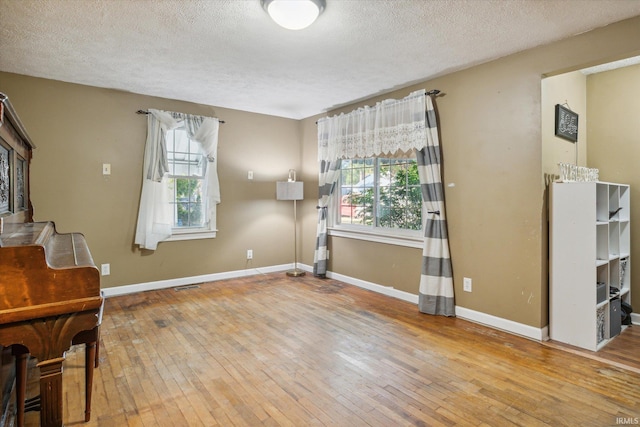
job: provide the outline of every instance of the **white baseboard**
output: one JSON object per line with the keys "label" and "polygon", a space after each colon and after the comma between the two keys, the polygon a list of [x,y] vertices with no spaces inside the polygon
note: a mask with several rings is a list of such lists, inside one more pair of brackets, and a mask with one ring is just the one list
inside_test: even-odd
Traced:
{"label": "white baseboard", "polygon": [[[543,328],[537,328],[484,313],[472,310],[462,307],[456,306],[456,315],[460,318],[478,323],[514,334],[541,341],[545,341],[549,339],[547,325]],[[366,289],[409,302],[417,305],[419,300],[419,296],[387,286],[376,284],[336,273],[327,272],[327,277],[334,279]]]}
{"label": "white baseboard", "polygon": [[514,334],[540,341],[547,341],[549,338],[548,325],[542,328],[538,328],[488,314],[465,308],[460,306],[456,306],[456,316],[461,318],[488,326]]}
{"label": "white baseboard", "polygon": [[[285,271],[293,268],[294,264],[286,264],[253,269],[239,270],[227,272],[202,275],[135,284],[102,289],[102,293],[104,297],[124,295],[139,292],[183,286],[206,282],[270,273]],[[369,290],[417,304],[418,302],[418,296],[410,293],[398,290],[392,287],[384,286],[343,275],[335,273],[328,272],[327,277]],[[305,264],[298,263],[297,267],[307,272],[312,272],[313,268]]]}
{"label": "white baseboard", "polygon": [[331,272],[327,272],[327,277],[333,279],[337,280],[356,286],[406,301],[411,303],[418,304],[418,295],[413,294],[393,288],[393,287],[376,284],[340,274]]}
{"label": "white baseboard", "polygon": [[[293,264],[280,265],[260,268],[249,269],[195,276],[172,279],[150,282],[120,286],[102,289],[102,295],[105,297],[117,296],[140,292],[176,287],[190,285],[199,283],[215,281],[249,276],[284,271],[293,268]],[[297,265],[308,271],[312,271],[299,264]]]}
{"label": "white baseboard", "polygon": [[637,325],[640,326],[640,314],[636,313],[631,313],[631,317],[632,323],[633,325]]}

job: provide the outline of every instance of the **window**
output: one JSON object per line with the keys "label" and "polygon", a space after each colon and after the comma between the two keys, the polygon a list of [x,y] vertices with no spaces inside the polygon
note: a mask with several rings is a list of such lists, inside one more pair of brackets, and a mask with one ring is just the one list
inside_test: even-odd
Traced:
{"label": "window", "polygon": [[422,225],[422,199],[416,158],[387,158],[377,157],[371,158],[342,160],[339,184],[340,191],[336,191],[333,225],[336,230],[409,238],[419,238]]}
{"label": "window", "polygon": [[172,231],[172,236],[169,240],[181,239],[180,236],[210,231],[209,226],[210,220],[206,214],[206,181],[208,161],[202,152],[200,144],[190,138],[184,128],[177,128],[167,132],[166,137],[167,157],[169,169],[168,180],[168,186],[170,193],[170,198],[168,202],[171,206],[173,214]]}
{"label": "window", "polygon": [[216,206],[220,201],[220,191],[217,173],[217,153],[219,120],[215,118],[149,109],[147,137],[144,155],[142,188],[134,243],[144,249],[156,250],[159,242],[216,237]]}

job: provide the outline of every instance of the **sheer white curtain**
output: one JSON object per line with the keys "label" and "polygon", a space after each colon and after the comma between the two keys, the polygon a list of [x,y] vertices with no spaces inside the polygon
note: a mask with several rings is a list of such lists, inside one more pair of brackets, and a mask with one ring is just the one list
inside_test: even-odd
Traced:
{"label": "sheer white curtain", "polygon": [[325,118],[318,120],[319,156],[319,161],[330,161],[338,159],[359,158],[388,155],[392,155],[400,153],[411,154],[414,149],[420,149],[424,147],[426,138],[425,115],[425,90],[419,90],[400,100],[391,99],[380,102],[373,107],[366,106],[345,114]]}
{"label": "sheer white curtain", "polygon": [[135,239],[135,243],[145,249],[155,250],[159,242],[170,237],[172,233],[173,220],[172,195],[168,188],[168,180],[166,175],[169,171],[166,142],[166,135],[168,131],[184,126],[190,138],[200,143],[202,151],[208,162],[205,182],[208,198],[205,202],[208,216],[214,223],[210,224],[210,229],[215,229],[215,207],[220,201],[220,193],[217,172],[217,159],[218,133],[219,123],[218,119],[193,115],[149,109],[148,120],[148,128],[143,165],[143,181]]}

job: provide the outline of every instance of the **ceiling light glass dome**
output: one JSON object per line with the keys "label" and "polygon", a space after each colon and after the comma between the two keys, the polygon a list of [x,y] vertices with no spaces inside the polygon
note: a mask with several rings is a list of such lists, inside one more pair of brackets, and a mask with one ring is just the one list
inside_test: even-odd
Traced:
{"label": "ceiling light glass dome", "polygon": [[311,25],[323,11],[326,5],[325,0],[261,0],[262,6],[276,23],[284,28],[292,30],[298,30],[303,29]]}

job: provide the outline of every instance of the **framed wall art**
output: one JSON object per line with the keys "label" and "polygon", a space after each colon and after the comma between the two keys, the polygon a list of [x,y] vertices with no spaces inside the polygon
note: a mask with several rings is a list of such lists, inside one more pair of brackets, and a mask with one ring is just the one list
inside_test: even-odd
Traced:
{"label": "framed wall art", "polygon": [[578,136],[578,114],[559,104],[556,104],[555,109],[555,135],[572,142],[577,142]]}

